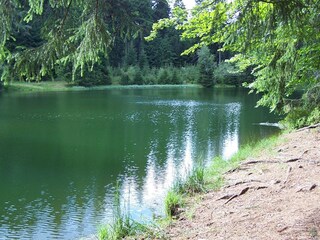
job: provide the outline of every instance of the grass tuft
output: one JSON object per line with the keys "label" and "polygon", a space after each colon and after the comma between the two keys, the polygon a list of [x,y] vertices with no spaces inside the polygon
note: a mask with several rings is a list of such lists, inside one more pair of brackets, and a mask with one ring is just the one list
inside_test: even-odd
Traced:
{"label": "grass tuft", "polygon": [[175,191],[183,195],[183,194],[187,194],[192,195],[196,193],[199,193],[207,191],[206,190],[204,186],[204,175],[205,171],[203,166],[198,166],[193,169],[187,176],[187,177],[184,181],[182,180],[177,180],[173,187],[174,191]]}
{"label": "grass tuft", "polygon": [[182,195],[178,192],[173,189],[170,189],[165,198],[165,211],[167,216],[171,218],[175,216],[179,215],[179,210],[184,204]]}
{"label": "grass tuft", "polygon": [[205,185],[208,189],[217,190],[221,188],[224,184],[224,178],[223,174],[230,170],[237,168],[243,160],[250,158],[254,158],[265,153],[269,155],[273,153],[273,149],[275,145],[279,143],[280,139],[276,136],[268,138],[262,140],[256,144],[248,144],[240,148],[240,150],[236,153],[228,160],[221,158],[223,157],[218,157],[214,158],[212,163],[210,167],[206,169],[205,174]]}
{"label": "grass tuft", "polygon": [[205,186],[204,175],[205,171],[203,166],[199,166],[192,169],[187,176],[185,180],[180,179],[176,180],[176,181],[172,188],[170,189],[165,198],[165,209],[166,215],[170,218],[177,216],[181,213],[181,209],[184,205],[184,198],[187,194],[189,196],[206,191]]}

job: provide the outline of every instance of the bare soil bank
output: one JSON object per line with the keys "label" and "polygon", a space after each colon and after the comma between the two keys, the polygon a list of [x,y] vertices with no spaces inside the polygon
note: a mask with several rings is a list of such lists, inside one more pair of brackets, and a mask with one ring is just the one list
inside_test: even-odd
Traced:
{"label": "bare soil bank", "polygon": [[201,196],[201,201],[191,201],[185,212],[172,224],[167,228],[167,238],[172,239],[266,239],[320,239],[320,126],[312,128],[306,128],[287,134],[282,135],[283,140],[281,144],[276,147],[273,152],[261,152],[260,158],[248,159],[236,169],[225,174],[226,185],[218,192],[209,192]]}

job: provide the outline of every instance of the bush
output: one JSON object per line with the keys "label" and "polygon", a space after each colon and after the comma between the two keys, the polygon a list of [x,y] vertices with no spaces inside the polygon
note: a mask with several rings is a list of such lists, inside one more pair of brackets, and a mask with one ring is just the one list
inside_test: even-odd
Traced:
{"label": "bush", "polygon": [[193,84],[194,83],[198,83],[199,81],[200,76],[199,72],[199,68],[196,66],[190,65],[192,66],[182,67],[180,72],[181,76],[181,79],[182,83],[189,83]]}
{"label": "bush", "polygon": [[301,99],[298,99],[298,104],[294,105],[288,107],[287,111],[288,113],[284,120],[282,124],[289,128],[298,128],[318,123],[320,122],[320,85],[316,83],[316,85],[312,87],[303,95]]}
{"label": "bush", "polygon": [[109,85],[113,82],[111,82],[111,78],[108,71],[107,67],[104,67],[99,65],[99,67],[98,67],[92,71],[85,71],[82,77],[76,77],[76,84],[80,86],[89,87],[103,85]]}
{"label": "bush", "polygon": [[282,124],[286,127],[292,129],[300,128],[306,126],[318,123],[320,123],[320,107],[309,108],[305,107],[298,107],[294,109],[293,109],[289,112],[285,118],[281,123]]}
{"label": "bush", "polygon": [[172,79],[171,82],[173,84],[180,84],[182,83],[181,78],[182,77],[178,74],[178,70],[176,69],[171,70],[173,71],[171,78]]}
{"label": "bush", "polygon": [[133,84],[140,85],[142,85],[144,83],[144,79],[142,74],[140,70],[141,69],[137,69],[134,75],[133,82]]}
{"label": "bush", "polygon": [[215,68],[214,56],[210,53],[210,49],[206,46],[203,46],[198,52],[198,65],[199,69],[200,77],[198,80],[198,81],[202,86],[207,88],[211,87],[215,84],[214,77],[213,73]]}
{"label": "bush", "polygon": [[205,192],[206,191],[204,185],[205,187],[204,174],[204,167],[200,166],[191,170],[191,171],[188,175],[185,181],[177,181],[174,187],[175,191],[181,194],[187,194],[192,195],[195,193]]}
{"label": "bush", "polygon": [[165,200],[165,211],[167,216],[170,217],[177,216],[179,213],[179,207],[180,209],[183,205],[182,195],[173,190],[170,190],[167,194]]}
{"label": "bush", "polygon": [[148,73],[150,74],[143,75],[145,76],[144,79],[144,84],[148,85],[152,85],[157,83],[157,79],[156,75],[151,73],[152,74]]}
{"label": "bush", "polygon": [[120,82],[118,82],[122,85],[128,85],[130,81],[130,79],[127,73],[125,72],[124,71],[121,75]]}
{"label": "bush", "polygon": [[159,71],[158,76],[158,84],[170,84],[171,80],[167,69],[163,68],[162,67]]}
{"label": "bush", "polygon": [[248,83],[253,81],[253,77],[250,72],[250,69],[248,69],[244,72],[240,72],[234,64],[227,62],[223,62],[218,65],[214,72],[214,77],[219,84],[233,85],[237,87],[241,86],[244,82],[248,82]]}

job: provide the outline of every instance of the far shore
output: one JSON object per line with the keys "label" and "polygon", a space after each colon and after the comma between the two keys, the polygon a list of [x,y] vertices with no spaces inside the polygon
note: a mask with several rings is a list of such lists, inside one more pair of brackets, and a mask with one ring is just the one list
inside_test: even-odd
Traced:
{"label": "far shore", "polygon": [[[100,90],[110,89],[129,88],[127,89],[135,88],[169,88],[178,87],[176,88],[185,87],[193,87],[202,88],[202,86],[197,84],[190,84],[168,85],[121,85],[117,84],[107,85],[94,86],[90,87],[76,86],[64,81],[43,81],[39,82],[11,82],[4,87],[4,92],[19,92],[26,93],[30,92],[34,93],[39,92],[53,92],[76,91]],[[217,84],[214,88],[234,88],[234,86],[228,85]]]}

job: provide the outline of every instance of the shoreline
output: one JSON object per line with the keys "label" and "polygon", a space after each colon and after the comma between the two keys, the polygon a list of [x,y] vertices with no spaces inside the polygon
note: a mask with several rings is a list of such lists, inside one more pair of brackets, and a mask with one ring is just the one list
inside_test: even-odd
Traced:
{"label": "shoreline", "polygon": [[[96,90],[119,89],[131,89],[135,88],[139,89],[148,88],[172,88],[187,87],[202,88],[202,86],[197,84],[169,84],[161,85],[163,84],[145,85],[122,85],[116,84],[96,86],[89,87],[77,86],[70,86],[67,82],[63,81],[49,81],[43,82],[12,82],[4,86],[0,93],[27,93],[50,92],[55,92],[78,91],[87,91]],[[218,84],[213,87],[216,88],[236,88],[231,85],[224,85]]]}
{"label": "shoreline", "polygon": [[[165,230],[168,239],[299,239],[316,239],[320,234],[320,210],[318,202],[320,198],[320,125],[316,127],[305,128],[289,133],[283,133],[277,137],[269,147],[256,147],[257,151],[241,160],[221,169],[222,173],[217,175],[216,180],[222,177],[224,181],[214,190],[210,190],[206,193],[187,197],[187,203],[182,212]],[[214,176],[209,174],[209,180]]]}

